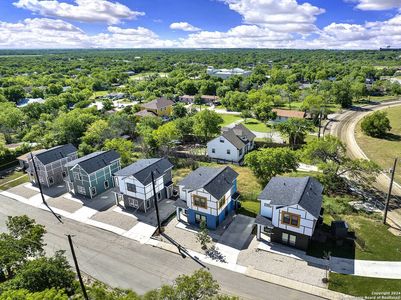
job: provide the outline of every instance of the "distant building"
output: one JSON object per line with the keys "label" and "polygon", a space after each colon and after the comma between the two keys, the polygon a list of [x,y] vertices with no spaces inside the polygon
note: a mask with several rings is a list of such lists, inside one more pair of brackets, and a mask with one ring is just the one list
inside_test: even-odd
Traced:
{"label": "distant building", "polygon": [[152,113],[157,116],[162,117],[167,117],[171,115],[174,102],[164,97],[161,97],[146,103],[142,104],[141,105],[142,111],[141,111],[135,114],[138,116],[146,116],[150,114],[148,113]]}
{"label": "distant building", "polygon": [[226,69],[215,69],[214,67],[210,66],[207,69],[207,74],[211,76],[218,77],[224,79],[226,79],[230,77],[235,75],[244,76],[249,76],[251,73],[251,71],[247,71],[240,68]]}
{"label": "distant building", "polygon": [[[34,160],[40,183],[45,186],[49,187],[55,184],[63,182],[67,175],[67,171],[66,164],[71,161],[77,158],[77,148],[71,144],[67,144],[65,145],[57,146],[46,150],[46,149],[36,151],[31,154],[29,153],[26,155],[28,168],[26,170],[29,176],[31,182],[37,184],[37,179],[33,162]],[[25,156],[19,157],[20,161],[24,161]]]}
{"label": "distant building", "polygon": [[68,176],[65,181],[69,192],[90,198],[92,198],[101,193],[113,187],[114,187],[113,174],[119,170],[120,170],[120,157],[118,153],[113,150],[107,151],[98,151],[87,155],[69,162],[65,165],[68,170]]}
{"label": "distant building", "polygon": [[185,177],[182,181],[178,183],[180,199],[176,200],[175,205],[177,208],[177,219],[182,221],[182,212],[186,217],[188,223],[196,225],[205,220],[208,229],[216,229],[221,224],[231,211],[235,209],[239,194],[237,191],[237,180],[238,174],[231,168],[227,166],[222,168],[200,167]]}
{"label": "distant building", "polygon": [[292,110],[276,109],[271,110],[276,113],[277,117],[273,120],[269,122],[274,123],[278,123],[286,121],[289,119],[294,118],[304,119],[306,117],[306,113],[303,111]]}
{"label": "distant building", "polygon": [[21,99],[19,102],[18,100],[17,107],[23,107],[33,103],[40,103],[40,104],[45,102],[46,101],[42,98],[24,98],[26,99]]}
{"label": "distant building", "polygon": [[209,157],[214,159],[227,161],[234,162],[240,162],[246,154],[254,148],[254,140],[256,136],[247,128],[242,124],[238,124],[232,128],[223,128],[221,135],[212,140],[207,143],[207,152]]}
{"label": "distant building", "polygon": [[[215,103],[219,101],[219,97],[218,96],[210,95],[203,95],[201,96],[202,104],[206,104],[210,105]],[[184,96],[179,96],[179,101],[188,104],[193,104],[196,96],[190,95],[182,95]]]}

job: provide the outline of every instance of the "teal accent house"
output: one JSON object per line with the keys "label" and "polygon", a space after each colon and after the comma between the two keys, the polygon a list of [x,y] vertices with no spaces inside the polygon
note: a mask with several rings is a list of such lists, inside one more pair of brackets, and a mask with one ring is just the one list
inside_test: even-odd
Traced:
{"label": "teal accent house", "polygon": [[66,181],[67,187],[70,192],[78,196],[83,196],[88,198],[92,198],[114,187],[113,174],[121,169],[119,154],[113,150],[107,151],[98,151],[72,161],[66,164],[68,172],[68,176],[65,181]]}

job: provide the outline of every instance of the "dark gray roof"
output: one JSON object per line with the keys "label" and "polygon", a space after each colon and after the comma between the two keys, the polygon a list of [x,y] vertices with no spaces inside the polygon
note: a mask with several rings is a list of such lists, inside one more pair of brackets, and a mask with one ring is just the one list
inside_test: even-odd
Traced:
{"label": "dark gray roof", "polygon": [[188,208],[186,201],[185,201],[181,199],[177,199],[174,203],[174,206],[185,209],[189,209]]}
{"label": "dark gray roof", "polygon": [[78,164],[86,173],[90,174],[107,166],[113,161],[118,159],[121,156],[117,152],[113,150],[107,151],[98,151],[87,155],[72,161],[66,164],[66,167],[72,167]]}
{"label": "dark gray roof", "polygon": [[184,187],[184,189],[195,190],[203,188],[215,198],[220,199],[232,186],[234,180],[238,177],[238,173],[237,173],[230,167],[227,166],[222,168],[200,167],[185,177],[179,184],[179,185]]}
{"label": "dark gray roof", "polygon": [[162,175],[169,169],[173,167],[172,163],[166,158],[153,158],[151,159],[142,159],[114,173],[114,175],[119,176],[133,176],[144,185],[148,185],[151,181],[151,175],[150,175],[153,170],[154,174],[154,178],[158,178]]}
{"label": "dark gray roof", "polygon": [[223,131],[222,136],[226,139],[233,145],[238,149],[242,149],[246,144],[236,135],[232,129],[228,129],[228,130]]}
{"label": "dark gray roof", "polygon": [[141,106],[146,109],[160,109],[166,107],[171,106],[175,103],[173,101],[168,99],[165,97],[161,97],[143,104]]}
{"label": "dark gray roof", "polygon": [[288,206],[298,204],[304,209],[317,218],[319,217],[322,204],[322,198],[323,186],[315,179],[311,177],[301,177],[297,178],[289,177],[274,177],[269,182],[261,193],[258,198],[260,200],[271,200],[271,205],[284,206]]}
{"label": "dark gray roof", "polygon": [[54,147],[36,154],[33,155],[37,157],[37,159],[40,161],[45,165],[49,164],[55,161],[59,160],[68,156],[68,155],[77,151],[77,148],[71,144],[65,144],[67,145],[62,145]]}
{"label": "dark gray roof", "polygon": [[274,227],[272,223],[272,220],[259,214],[255,219],[254,223],[257,224],[264,226],[266,226],[270,228],[272,228]]}
{"label": "dark gray roof", "polygon": [[232,128],[234,132],[237,136],[245,138],[249,141],[251,141],[256,138],[256,135],[245,126],[241,123],[239,123]]}

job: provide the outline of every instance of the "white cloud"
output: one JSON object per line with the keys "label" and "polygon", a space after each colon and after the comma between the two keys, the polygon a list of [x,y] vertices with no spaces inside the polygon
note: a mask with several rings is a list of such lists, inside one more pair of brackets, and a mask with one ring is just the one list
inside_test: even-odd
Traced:
{"label": "white cloud", "polygon": [[401,8],[401,0],[348,0],[345,2],[354,2],[358,3],[356,7],[357,9],[364,10],[387,10],[395,8]]}
{"label": "white cloud", "polygon": [[270,29],[275,31],[284,32],[291,32],[306,33],[314,31],[317,29],[314,23],[316,19],[316,16],[325,12],[325,10],[307,3],[300,4],[295,0],[223,0],[228,5],[230,9],[236,11],[243,17],[243,21],[247,24],[256,24]]}
{"label": "white cloud", "polygon": [[108,24],[116,24],[120,23],[122,19],[134,19],[139,16],[142,16],[146,13],[134,11],[125,5],[116,2],[112,2],[104,0],[75,0],[75,5],[64,2],[60,2],[56,0],[19,0],[13,3],[15,7],[26,9],[46,17],[56,17],[68,19],[85,22],[104,22]]}
{"label": "white cloud", "polygon": [[192,25],[187,22],[176,22],[171,24],[170,25],[170,29],[177,30],[181,30],[185,31],[190,32],[200,31],[201,29]]}

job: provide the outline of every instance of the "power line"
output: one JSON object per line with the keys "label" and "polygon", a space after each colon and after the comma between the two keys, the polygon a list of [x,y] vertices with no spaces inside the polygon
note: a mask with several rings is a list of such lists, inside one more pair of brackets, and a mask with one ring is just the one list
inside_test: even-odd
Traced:
{"label": "power line", "polygon": [[75,253],[71,235],[67,234],[69,235],[67,235],[73,258],[76,270],[79,280],[80,284],[83,294],[85,300],[89,300],[86,290],[85,286],[82,279],[78,263]]}

